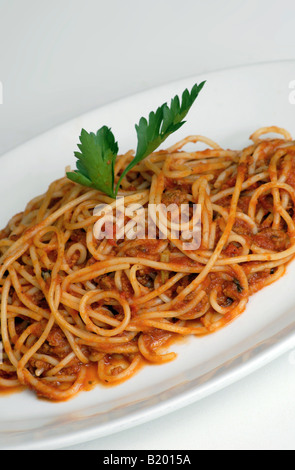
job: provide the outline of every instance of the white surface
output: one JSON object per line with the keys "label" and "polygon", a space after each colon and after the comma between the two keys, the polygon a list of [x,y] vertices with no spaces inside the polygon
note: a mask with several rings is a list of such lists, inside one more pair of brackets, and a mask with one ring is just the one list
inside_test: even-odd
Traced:
{"label": "white surface", "polygon": [[[151,1],[147,3],[136,1],[54,1],[50,2],[1,0],[0,5],[0,79],[3,83],[4,104],[0,106],[0,154],[5,151],[51,127],[56,124],[110,101],[176,79],[224,67],[271,60],[294,59],[295,53],[292,20],[294,16],[294,3],[290,1],[234,1]],[[109,449],[222,448],[294,448],[295,408],[293,397],[295,386],[294,359],[287,354],[249,377],[196,404],[150,423],[73,448]]]}

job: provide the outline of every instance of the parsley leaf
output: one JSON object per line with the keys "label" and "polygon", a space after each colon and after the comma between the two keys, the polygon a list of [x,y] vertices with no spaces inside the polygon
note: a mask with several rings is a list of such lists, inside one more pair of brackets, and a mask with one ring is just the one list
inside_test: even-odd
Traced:
{"label": "parsley leaf", "polygon": [[80,151],[74,153],[77,159],[75,172],[67,172],[67,177],[71,180],[82,185],[97,189],[103,192],[112,198],[116,198],[122,180],[125,176],[134,166],[145,158],[158,148],[168,137],[168,136],[176,131],[185,123],[184,119],[203,87],[205,83],[195,84],[190,92],[186,89],[182,94],[181,101],[177,95],[171,100],[170,107],[165,103],[154,112],[149,113],[148,121],[143,116],[135,126],[137,137],[137,148],[135,156],[120,176],[118,183],[114,190],[114,168],[115,162],[118,152],[118,145],[113,134],[109,128],[104,126],[98,130],[96,134],[86,132],[83,128],[80,137],[81,144],[77,144]]}
{"label": "parsley leaf", "polygon": [[114,166],[118,150],[118,145],[111,130],[108,127],[104,126],[98,130],[96,134],[87,132],[86,130],[82,129],[78,146],[81,152],[73,152],[77,159],[76,164],[77,169],[73,172],[68,172],[67,177],[71,180],[82,185],[97,189],[114,198]]}
{"label": "parsley leaf", "polygon": [[173,133],[181,127],[185,123],[184,119],[205,83],[203,81],[200,85],[195,84],[190,93],[187,89],[183,92],[181,104],[179,98],[177,95],[171,100],[170,109],[166,102],[154,112],[150,112],[148,121],[143,117],[140,119],[139,124],[135,126],[138,140],[136,155],[123,172],[117,184],[115,193],[117,194],[121,181],[124,177],[137,163],[141,161],[149,155],[165,141],[169,135]]}

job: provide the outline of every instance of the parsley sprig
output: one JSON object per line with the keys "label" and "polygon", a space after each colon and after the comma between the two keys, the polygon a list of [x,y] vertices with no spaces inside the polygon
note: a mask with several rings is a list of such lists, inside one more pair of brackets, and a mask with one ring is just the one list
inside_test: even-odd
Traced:
{"label": "parsley sprig", "polygon": [[72,172],[67,172],[67,177],[71,180],[82,185],[100,190],[112,198],[116,198],[122,180],[133,167],[157,149],[169,136],[180,128],[185,123],[184,119],[206,82],[194,85],[190,92],[186,89],[182,94],[181,100],[177,95],[171,99],[170,108],[166,102],[154,112],[150,112],[148,119],[142,117],[139,122],[135,127],[137,136],[137,148],[135,156],[122,173],[115,187],[114,186],[114,167],[119,148],[111,129],[106,126],[101,127],[96,133],[89,133],[84,129],[82,129],[78,146],[80,152],[74,152],[76,159],[76,169]]}

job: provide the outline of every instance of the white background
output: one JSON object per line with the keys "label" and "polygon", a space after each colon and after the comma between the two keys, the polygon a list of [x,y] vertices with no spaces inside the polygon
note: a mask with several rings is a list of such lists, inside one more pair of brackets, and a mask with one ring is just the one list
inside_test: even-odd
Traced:
{"label": "white background", "polygon": [[[114,100],[168,82],[202,73],[235,66],[276,60],[295,59],[295,0],[181,0],[49,0],[0,0],[0,80],[3,85],[3,103],[0,107],[0,154],[71,118]],[[295,449],[295,353],[291,352],[237,383],[201,401],[169,415],[128,430],[68,449],[144,449],[148,450],[163,449]]]}

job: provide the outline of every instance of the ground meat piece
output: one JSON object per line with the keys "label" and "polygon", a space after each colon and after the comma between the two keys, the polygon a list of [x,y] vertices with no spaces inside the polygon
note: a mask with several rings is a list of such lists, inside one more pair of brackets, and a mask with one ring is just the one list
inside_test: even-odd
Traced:
{"label": "ground meat piece", "polygon": [[130,282],[125,273],[123,273],[122,277],[121,275],[122,292],[127,299],[132,298],[134,293],[132,286]]}
{"label": "ground meat piece", "polygon": [[125,256],[136,257],[148,257],[151,259],[155,258],[156,260],[160,255],[160,250],[164,243],[165,245],[165,240],[149,239],[140,240],[141,244],[137,241],[139,240],[131,241],[127,244],[125,251]]}
{"label": "ground meat piece", "polygon": [[38,359],[34,359],[34,357],[32,357],[29,361],[30,368],[34,370],[41,370],[42,372],[42,373],[47,371],[51,369],[52,367],[52,365],[48,362]]}
{"label": "ground meat piece", "polygon": [[64,368],[63,371],[66,375],[77,375],[80,370],[82,365],[78,358],[74,358],[67,367]]}
{"label": "ground meat piece", "polygon": [[243,295],[244,294],[243,289],[238,280],[233,280],[235,281],[225,281],[224,284],[223,293],[226,297],[231,299],[234,300],[240,300]]}
{"label": "ground meat piece", "polygon": [[154,279],[155,275],[153,276],[150,275],[151,271],[149,268],[147,269],[140,269],[137,273],[137,278],[140,283],[141,284],[146,287],[151,288],[153,288],[154,284]]}
{"label": "ground meat piece", "polygon": [[273,208],[273,199],[272,195],[264,195],[260,197],[260,203],[263,208],[267,211],[271,212]]}
{"label": "ground meat piece", "polygon": [[288,234],[282,230],[280,230],[269,228],[263,228],[259,233],[255,235],[254,239],[254,243],[260,247],[267,250],[276,251],[283,251],[287,249],[290,243],[290,240]]}
{"label": "ground meat piece", "polygon": [[53,327],[48,335],[47,340],[50,346],[59,348],[63,348],[67,346],[68,344],[68,342],[65,336],[59,327]]}
{"label": "ground meat piece", "polygon": [[248,196],[241,196],[239,199],[238,203],[238,207],[243,213],[247,214],[250,200],[251,198]]}
{"label": "ground meat piece", "polygon": [[228,257],[232,257],[241,255],[242,250],[242,246],[239,243],[235,242],[230,242],[227,246],[222,252],[222,253]]}
{"label": "ground meat piece", "polygon": [[114,278],[110,277],[109,275],[105,274],[93,280],[97,283],[97,287],[103,290],[111,290],[115,289],[115,283]]}

